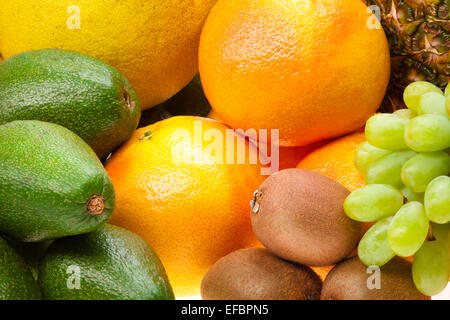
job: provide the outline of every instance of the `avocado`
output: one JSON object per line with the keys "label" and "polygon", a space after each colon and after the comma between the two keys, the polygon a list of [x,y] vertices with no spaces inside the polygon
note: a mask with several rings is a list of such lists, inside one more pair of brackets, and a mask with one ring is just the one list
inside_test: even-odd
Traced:
{"label": "avocado", "polygon": [[51,244],[39,268],[39,282],[45,299],[55,300],[174,300],[173,292],[164,268],[158,257],[145,241],[137,235],[123,228],[107,224],[95,231],[87,234],[59,239]]}
{"label": "avocado", "polygon": [[38,284],[33,277],[31,272],[23,260],[4,238],[0,237],[0,300],[32,300],[41,299],[42,297]]}
{"label": "avocado", "polygon": [[135,91],[123,74],[113,67],[93,58],[79,53],[55,49],[46,49],[19,54],[0,63],[0,125],[16,120],[39,120],[59,124],[69,129],[78,135],[88,143],[98,155],[102,159],[129,138],[138,125],[141,111],[138,97]]}
{"label": "avocado", "polygon": [[19,120],[0,126],[0,232],[13,240],[28,242],[35,242],[84,233],[92,231],[108,221],[114,208],[115,198],[114,188],[110,179],[96,155],[84,141],[72,132],[60,125],[32,120]]}

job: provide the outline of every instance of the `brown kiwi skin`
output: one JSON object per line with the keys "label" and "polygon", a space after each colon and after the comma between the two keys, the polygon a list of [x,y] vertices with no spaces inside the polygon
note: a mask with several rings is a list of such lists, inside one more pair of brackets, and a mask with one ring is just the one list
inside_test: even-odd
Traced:
{"label": "brown kiwi skin", "polygon": [[329,273],[324,282],[320,300],[430,300],[431,298],[420,293],[416,288],[412,279],[411,263],[408,261],[399,257],[394,258],[380,269],[380,289],[368,289],[367,283],[373,273],[367,271],[367,267],[360,261],[358,257],[354,257],[337,264]]}
{"label": "brown kiwi skin", "polygon": [[202,281],[201,288],[201,295],[203,300],[318,300],[320,296],[322,281],[318,275],[314,273],[311,268],[298,264],[283,260],[270,253],[266,248],[248,248],[233,252],[217,261],[211,269],[207,272]]}
{"label": "brown kiwi skin", "polygon": [[255,193],[250,212],[253,230],[260,242],[271,252],[284,259],[314,267],[333,265],[347,257],[356,247],[360,238],[362,224],[347,217],[343,209],[344,200],[350,193],[345,187],[331,179],[319,173],[302,169],[287,169],[278,172],[267,178]]}

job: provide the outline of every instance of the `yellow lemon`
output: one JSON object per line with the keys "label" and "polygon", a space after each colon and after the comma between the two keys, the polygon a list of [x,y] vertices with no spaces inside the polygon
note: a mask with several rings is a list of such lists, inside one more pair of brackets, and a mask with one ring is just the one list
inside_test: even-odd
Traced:
{"label": "yellow lemon", "polygon": [[118,1],[106,0],[13,0],[0,0],[0,52],[4,59],[25,51],[47,48],[58,48],[80,52],[100,59],[116,67],[124,73],[138,92],[144,110],[166,100],[183,88],[198,72],[198,61],[197,56],[200,33],[205,20],[216,0],[122,0]]}

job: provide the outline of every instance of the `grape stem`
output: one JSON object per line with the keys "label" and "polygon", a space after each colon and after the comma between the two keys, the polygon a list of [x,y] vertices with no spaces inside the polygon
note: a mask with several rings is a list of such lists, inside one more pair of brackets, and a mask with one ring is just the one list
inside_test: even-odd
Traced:
{"label": "grape stem", "polygon": [[436,240],[433,234],[433,230],[432,225],[430,220],[429,224],[429,228],[428,233],[426,239],[428,241],[432,241]]}

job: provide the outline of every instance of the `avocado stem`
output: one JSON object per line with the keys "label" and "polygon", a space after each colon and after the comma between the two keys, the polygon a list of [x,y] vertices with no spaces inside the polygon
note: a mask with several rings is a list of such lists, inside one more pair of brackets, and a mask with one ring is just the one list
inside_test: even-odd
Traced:
{"label": "avocado stem", "polygon": [[131,110],[133,107],[133,103],[132,103],[130,95],[126,89],[124,89],[123,95],[126,103]]}
{"label": "avocado stem", "polygon": [[99,195],[93,195],[87,202],[86,207],[87,205],[87,211],[88,211],[90,215],[95,216],[101,215],[104,213],[105,205],[105,201],[103,197]]}

